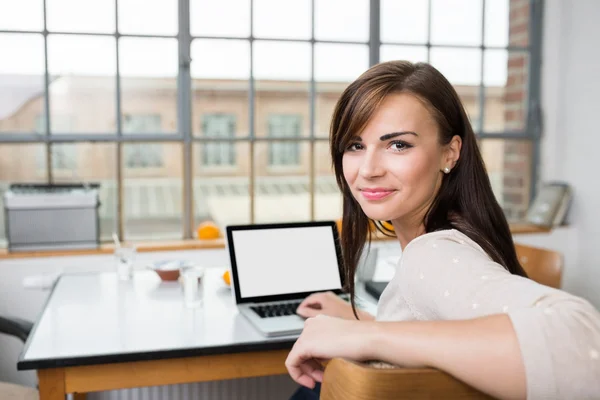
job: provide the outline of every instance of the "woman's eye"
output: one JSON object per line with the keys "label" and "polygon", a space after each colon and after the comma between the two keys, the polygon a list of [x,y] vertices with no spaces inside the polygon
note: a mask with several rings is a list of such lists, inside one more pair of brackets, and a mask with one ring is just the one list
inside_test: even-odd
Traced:
{"label": "woman's eye", "polygon": [[390,143],[390,147],[394,150],[398,151],[402,151],[412,147],[406,143],[398,141],[395,141]]}
{"label": "woman's eye", "polygon": [[347,149],[347,151],[355,151],[360,150],[362,149],[362,145],[359,143],[352,143]]}

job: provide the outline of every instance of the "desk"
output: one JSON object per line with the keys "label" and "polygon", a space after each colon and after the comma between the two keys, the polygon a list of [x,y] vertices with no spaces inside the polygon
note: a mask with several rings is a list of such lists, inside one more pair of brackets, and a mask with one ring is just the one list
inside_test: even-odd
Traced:
{"label": "desk", "polygon": [[221,268],[207,268],[205,301],[204,308],[189,309],[183,306],[181,289],[177,282],[161,282],[153,271],[137,271],[133,281],[121,283],[113,272],[64,274],[57,282],[23,350],[17,366],[19,370],[34,369],[38,371],[40,395],[41,400],[64,400],[65,393],[83,393],[107,390],[283,374],[287,373],[283,362],[297,337],[265,338],[237,312],[230,289],[220,280]]}

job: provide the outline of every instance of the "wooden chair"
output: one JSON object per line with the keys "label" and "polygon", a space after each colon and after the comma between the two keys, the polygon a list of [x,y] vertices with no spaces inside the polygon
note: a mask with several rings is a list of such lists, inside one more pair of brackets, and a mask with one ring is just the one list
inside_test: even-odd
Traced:
{"label": "wooden chair", "polygon": [[338,358],[330,361],[325,370],[321,393],[321,400],[376,400],[399,399],[492,399],[488,395],[484,394],[443,372],[433,369],[387,368],[376,368],[367,364],[355,362]]}
{"label": "wooden chair", "polygon": [[562,254],[555,251],[518,244],[515,244],[515,247],[519,261],[531,279],[537,282],[550,287],[557,288],[561,288],[563,265],[564,263]]}
{"label": "wooden chair", "polygon": [[[321,392],[321,400],[356,400],[423,399],[491,399],[491,397],[477,390],[441,371],[429,368],[418,369],[400,368],[376,368],[367,364],[337,358],[330,361],[326,367]],[[563,268],[563,258],[560,253],[548,250],[516,244],[516,252],[521,264],[531,279],[539,283],[555,288],[560,288]]]}

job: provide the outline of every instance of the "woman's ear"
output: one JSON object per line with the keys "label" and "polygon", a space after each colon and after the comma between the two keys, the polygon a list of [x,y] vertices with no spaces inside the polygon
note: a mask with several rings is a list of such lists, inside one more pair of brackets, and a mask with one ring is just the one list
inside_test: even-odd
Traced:
{"label": "woman's ear", "polygon": [[454,168],[459,159],[462,146],[462,140],[459,135],[455,135],[451,140],[445,147],[446,147],[444,154],[443,163],[442,169],[447,168],[451,170]]}

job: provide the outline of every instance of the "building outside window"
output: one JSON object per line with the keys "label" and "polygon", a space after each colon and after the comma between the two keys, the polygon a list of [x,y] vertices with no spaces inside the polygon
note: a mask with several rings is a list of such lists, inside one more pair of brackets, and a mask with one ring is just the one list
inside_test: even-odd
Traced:
{"label": "building outside window", "polygon": [[[134,143],[128,144],[124,147],[125,168],[161,168],[164,164],[162,147],[161,144],[151,143]],[[161,122],[161,117],[157,114],[125,114],[123,121],[123,134],[153,133],[160,132]]]}
{"label": "building outside window", "polygon": [[[269,166],[295,166],[300,165],[300,142],[295,142],[280,141],[269,143],[269,149],[268,153],[269,161]],[[270,115],[268,121],[268,136],[274,138],[299,138],[301,135],[301,115]]]}
{"label": "building outside window", "polygon": [[[389,60],[425,61],[440,70],[456,89],[471,120],[496,195],[509,220],[520,220],[527,210],[537,179],[541,127],[536,115],[540,115],[541,11],[538,0],[457,0],[449,1],[351,0],[240,1],[233,15],[228,2],[180,1],[144,3],[144,24],[138,23],[139,3],[118,0],[98,2],[93,14],[62,9],[57,2],[10,2],[10,6],[0,6],[0,85],[9,89],[0,95],[0,188],[14,181],[49,181],[70,176],[103,183],[103,211],[114,225],[107,229],[108,238],[115,228],[127,241],[151,233],[153,239],[194,236],[194,224],[208,218],[223,224],[340,218],[341,208],[328,147],[330,117],[343,90],[370,65]],[[50,113],[50,132],[41,116]],[[181,19],[189,23],[189,30],[177,26]],[[51,151],[51,163],[45,153],[48,145]],[[122,162],[115,161],[120,146]],[[201,168],[214,169],[202,175]]]}
{"label": "building outside window", "polygon": [[[236,156],[234,142],[206,142],[202,149],[201,163],[203,167],[218,167],[235,166],[236,162]],[[205,114],[202,118],[202,132],[205,137],[210,138],[217,138],[226,140],[234,138],[236,129],[236,119],[234,114],[215,113],[213,114]]]}
{"label": "building outside window", "polygon": [[[77,167],[77,145],[72,143],[51,144],[52,169],[57,172],[62,171],[75,171]],[[52,125],[51,130],[58,133],[63,132],[70,132],[73,126],[73,118],[65,115],[53,115],[52,120]],[[46,119],[44,115],[37,115],[35,118],[35,129],[36,133],[44,134],[46,130]],[[46,157],[44,148],[40,147],[36,154],[36,163],[38,170],[44,170],[46,167],[44,161]]]}

